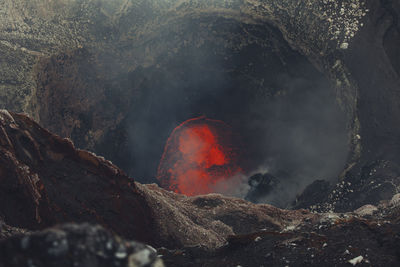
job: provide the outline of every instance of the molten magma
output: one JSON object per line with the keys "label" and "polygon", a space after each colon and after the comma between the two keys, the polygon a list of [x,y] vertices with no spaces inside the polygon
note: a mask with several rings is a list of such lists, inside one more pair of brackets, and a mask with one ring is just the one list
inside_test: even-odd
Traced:
{"label": "molten magma", "polygon": [[168,139],[158,170],[157,177],[164,188],[171,190],[177,193],[182,193],[189,196],[210,193],[216,191],[216,187],[224,186],[224,181],[232,177],[242,170],[238,165],[238,149],[234,144],[234,139],[232,133],[231,128],[221,121],[211,120],[204,117],[200,117],[186,121],[177,127]]}

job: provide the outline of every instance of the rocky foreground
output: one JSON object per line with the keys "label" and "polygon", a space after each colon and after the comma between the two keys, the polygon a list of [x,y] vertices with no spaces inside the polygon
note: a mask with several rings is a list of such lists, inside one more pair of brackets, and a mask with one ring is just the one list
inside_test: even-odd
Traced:
{"label": "rocky foreground", "polygon": [[[188,197],[163,190],[156,185],[143,185],[135,182],[110,162],[87,151],[76,149],[71,141],[52,134],[25,115],[0,110],[0,215],[2,219],[0,237],[0,266],[131,266],[162,266],[162,260],[166,266],[296,266],[305,265],[324,266],[345,264],[381,266],[385,265],[394,266],[400,264],[400,196],[396,195],[390,200],[382,201],[376,206],[366,205],[353,212],[341,213],[313,213],[306,209],[294,210],[282,210],[266,204],[253,204],[244,200],[215,194],[192,197]],[[138,241],[151,245],[145,246],[125,239]],[[63,223],[78,223],[58,226],[46,229]],[[157,253],[152,247],[158,248]]]}

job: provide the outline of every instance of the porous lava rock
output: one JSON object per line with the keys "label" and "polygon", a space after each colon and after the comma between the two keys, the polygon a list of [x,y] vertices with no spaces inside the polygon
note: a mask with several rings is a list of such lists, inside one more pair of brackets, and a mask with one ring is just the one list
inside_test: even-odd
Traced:
{"label": "porous lava rock", "polygon": [[224,244],[230,235],[243,234],[259,231],[263,229],[273,231],[281,231],[289,226],[294,227],[300,225],[305,221],[316,221],[321,217],[317,214],[313,214],[306,210],[283,210],[267,204],[255,204],[242,199],[228,197],[218,194],[212,194],[190,197],[167,191],[154,184],[150,185],[142,185],[137,183],[138,190],[142,191],[148,204],[152,207],[159,232],[167,247],[200,246],[211,248],[215,248]]}
{"label": "porous lava rock", "polygon": [[132,241],[127,241],[112,234],[100,226],[87,224],[66,224],[30,234],[21,235],[17,235],[0,242],[0,267],[35,266],[39,267],[54,266],[58,266],[62,267],[66,266],[105,267],[115,267],[119,266],[134,267],[163,267],[164,265],[161,259],[159,259],[155,249],[151,247]]}
{"label": "porous lava rock", "polygon": [[307,223],[298,228],[291,228],[284,231],[259,231],[249,234],[230,236],[225,245],[215,250],[211,250],[201,247],[191,247],[175,250],[159,249],[158,252],[162,255],[166,265],[189,266],[352,266],[398,266],[400,262],[400,212],[399,205],[390,206],[386,203],[374,208],[374,212],[362,215],[349,213],[342,214],[336,213],[327,213],[316,223]]}
{"label": "porous lava rock", "polygon": [[346,172],[344,179],[331,186],[327,181],[316,181],[306,188],[302,194],[297,198],[297,202],[294,205],[295,208],[308,208],[317,211],[330,211],[334,210],[339,212],[352,211],[367,204],[378,205],[383,201],[388,201],[399,192],[400,186],[400,165],[393,161],[383,160],[379,160],[367,165],[355,167],[351,170]]}

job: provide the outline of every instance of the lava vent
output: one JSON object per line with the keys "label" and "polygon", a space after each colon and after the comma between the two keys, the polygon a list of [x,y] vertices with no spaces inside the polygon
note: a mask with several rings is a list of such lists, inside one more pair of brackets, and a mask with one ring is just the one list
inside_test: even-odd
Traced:
{"label": "lava vent", "polygon": [[240,173],[242,169],[239,165],[239,147],[236,136],[232,133],[232,128],[222,121],[209,119],[205,117],[201,117],[187,120],[174,129],[166,144],[163,155],[158,168],[157,177],[162,187],[169,190],[191,196],[224,191],[224,186],[229,187],[227,181],[236,175]]}

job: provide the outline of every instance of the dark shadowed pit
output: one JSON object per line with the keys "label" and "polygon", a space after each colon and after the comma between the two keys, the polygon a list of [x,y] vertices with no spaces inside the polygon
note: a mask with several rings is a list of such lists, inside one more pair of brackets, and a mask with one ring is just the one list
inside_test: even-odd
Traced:
{"label": "dark shadowed pit", "polygon": [[[148,41],[156,46],[161,42],[171,45],[177,45],[173,51],[154,51],[152,64],[138,65],[132,51],[138,47],[115,42],[110,50],[93,52],[81,49],[57,56],[43,62],[38,75],[37,105],[41,123],[64,136],[70,136],[78,147],[91,149],[111,160],[139,182],[147,183],[158,181],[154,178],[167,140],[174,128],[187,119],[202,116],[223,121],[230,126],[241,141],[241,163],[245,177],[257,172],[270,172],[283,182],[279,194],[273,194],[259,201],[272,203],[278,206],[286,206],[305,186],[318,179],[335,180],[343,169],[347,158],[348,142],[347,118],[337,105],[334,90],[327,78],[314,67],[306,58],[291,48],[277,29],[269,25],[244,24],[234,20],[215,17],[203,17],[199,19],[185,19],[185,24],[175,23],[161,34]],[[118,62],[118,57],[124,57],[124,62]],[[185,41],[177,43],[176,38]],[[130,59],[133,65],[126,65]],[[117,51],[119,56],[113,58]]]}

